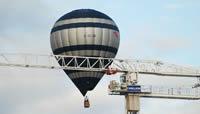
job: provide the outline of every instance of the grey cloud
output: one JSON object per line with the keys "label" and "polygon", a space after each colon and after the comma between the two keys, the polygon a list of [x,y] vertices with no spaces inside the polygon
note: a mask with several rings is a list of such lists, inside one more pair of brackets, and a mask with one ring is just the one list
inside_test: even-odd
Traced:
{"label": "grey cloud", "polygon": [[5,25],[0,27],[4,28],[3,29],[7,28],[12,30],[14,28],[25,30],[27,29],[25,28],[34,28],[37,30],[36,28],[40,29],[41,25],[43,25],[47,24],[49,16],[50,13],[51,15],[51,9],[46,5],[42,2],[39,0],[29,1],[21,0],[9,1],[11,0],[5,1],[6,0],[2,1],[1,2],[1,12],[0,10],[1,18],[1,25]]}
{"label": "grey cloud", "polygon": [[185,49],[191,46],[192,43],[188,40],[183,38],[167,38],[163,39],[158,39],[153,42],[153,46],[157,49],[163,52],[169,51],[173,51],[179,49]]}
{"label": "grey cloud", "polygon": [[8,112],[3,114],[11,114],[12,111],[14,111],[13,114],[20,113],[15,110],[17,109],[22,105],[30,106],[31,109],[31,105],[38,101],[38,102],[48,97],[51,97],[59,95],[63,93],[64,92],[68,92],[68,90],[72,91],[74,90],[66,89],[66,85],[71,86],[67,83],[71,84],[67,81],[67,79],[63,73],[65,72],[59,73],[55,73],[55,71],[42,70],[32,69],[34,70],[26,69],[21,69],[21,70],[14,68],[13,70],[12,68],[8,70],[8,68],[4,70],[1,67],[0,86],[0,104],[8,108],[4,108],[0,107],[1,111],[4,112]]}
{"label": "grey cloud", "polygon": [[[50,52],[50,47],[49,42],[47,42],[49,38],[50,30],[51,26],[53,26],[53,20],[51,14],[52,10],[43,2],[39,0],[30,1],[22,0],[13,0],[15,1],[7,0],[8,1],[3,0],[5,1],[0,1],[0,9],[1,7],[0,14],[1,19],[0,26],[1,24],[0,31],[0,41],[1,46],[0,47],[2,52],[6,51],[9,52],[13,52],[21,50],[21,52],[28,52],[35,50],[42,49],[41,52]],[[35,45],[35,47],[32,46]],[[41,41],[36,41],[39,40]]]}

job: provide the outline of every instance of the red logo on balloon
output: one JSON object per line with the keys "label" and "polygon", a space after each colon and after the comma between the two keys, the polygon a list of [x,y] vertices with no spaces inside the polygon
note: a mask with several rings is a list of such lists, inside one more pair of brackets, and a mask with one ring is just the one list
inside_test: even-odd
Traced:
{"label": "red logo on balloon", "polygon": [[114,33],[113,31],[113,33],[115,37],[115,38],[119,38],[119,33],[115,31]]}

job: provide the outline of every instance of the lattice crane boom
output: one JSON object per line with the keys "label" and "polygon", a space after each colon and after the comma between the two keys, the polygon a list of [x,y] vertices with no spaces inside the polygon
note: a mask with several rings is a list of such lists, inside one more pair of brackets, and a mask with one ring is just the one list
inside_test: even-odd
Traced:
{"label": "lattice crane boom", "polygon": [[[53,55],[21,54],[9,54],[4,53],[0,54],[0,66],[4,66],[23,67],[42,68],[55,69],[78,70],[87,71],[91,71],[104,72],[110,68],[115,71],[118,72],[124,73],[129,72],[136,72],[142,74],[150,74],[162,76],[171,76],[192,77],[200,77],[200,69],[189,66],[181,66],[173,64],[169,64],[161,61],[151,60],[130,60],[106,58],[96,57],[89,57],[71,56],[57,55]],[[58,61],[62,64],[60,66],[57,61]],[[96,67],[97,63],[99,67]],[[67,61],[65,60],[68,59]]]}

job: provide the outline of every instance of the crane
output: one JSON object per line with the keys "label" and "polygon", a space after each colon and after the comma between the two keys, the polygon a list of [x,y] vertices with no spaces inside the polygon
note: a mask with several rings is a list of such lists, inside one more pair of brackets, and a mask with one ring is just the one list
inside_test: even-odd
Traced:
{"label": "crane", "polygon": [[[0,53],[0,66],[1,66],[32,68],[60,69],[82,71],[90,71],[103,72],[108,75],[112,75],[117,73],[121,74],[120,77],[120,82],[117,82],[114,80],[111,81],[108,87],[108,91],[109,95],[121,95],[125,96],[126,102],[126,114],[136,114],[140,109],[140,103],[139,101],[140,97],[151,98],[158,98],[175,99],[198,100],[200,99],[200,89],[199,91],[200,83],[200,69],[194,67],[188,66],[184,66],[172,64],[165,62],[153,60],[137,60],[119,59],[96,57],[85,57],[77,56],[55,55],[51,54],[47,55],[37,54],[22,54],[4,53]],[[142,85],[138,85],[138,78],[139,74],[147,74],[158,76],[186,77],[197,78],[197,83],[193,87],[189,88],[168,88],[148,86]],[[59,66],[58,61],[60,64]]]}

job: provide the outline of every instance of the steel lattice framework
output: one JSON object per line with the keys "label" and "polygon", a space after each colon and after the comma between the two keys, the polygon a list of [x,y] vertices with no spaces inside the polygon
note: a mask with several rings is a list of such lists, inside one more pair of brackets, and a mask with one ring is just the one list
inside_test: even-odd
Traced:
{"label": "steel lattice framework", "polygon": [[[123,73],[126,72],[134,72],[142,74],[150,74],[162,76],[171,76],[192,77],[200,77],[200,69],[189,66],[183,66],[172,64],[166,63],[161,61],[151,60],[129,60],[108,58],[96,57],[89,57],[71,56],[57,55],[53,55],[23,54],[9,54],[3,53],[5,54],[0,54],[0,66],[4,66],[23,67],[39,68],[56,69],[76,70],[87,71],[95,71],[102,72],[106,71],[109,67],[116,70]],[[96,65],[100,66],[97,69]],[[59,61],[60,65],[58,63]]]}

